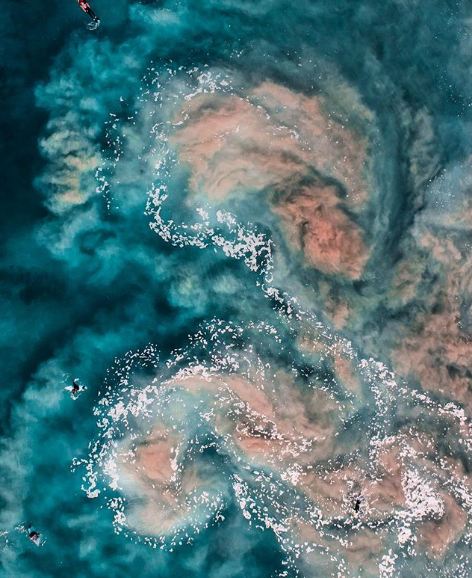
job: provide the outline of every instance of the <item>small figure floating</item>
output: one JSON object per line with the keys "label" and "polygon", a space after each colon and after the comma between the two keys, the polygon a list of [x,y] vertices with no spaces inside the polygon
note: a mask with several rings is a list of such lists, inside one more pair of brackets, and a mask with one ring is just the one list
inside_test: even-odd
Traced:
{"label": "small figure floating", "polygon": [[362,496],[358,496],[355,501],[354,504],[354,511],[356,515],[359,515],[361,508],[362,502],[363,504],[364,499]]}
{"label": "small figure floating", "polygon": [[83,385],[79,384],[78,379],[74,379],[72,384],[71,386],[67,386],[63,389],[70,392],[71,398],[75,400],[79,397],[79,395],[85,391],[86,391],[87,387]]}
{"label": "small figure floating", "polygon": [[32,524],[28,523],[29,524],[17,526],[17,529],[27,535],[30,541],[38,547],[44,545],[45,541],[42,537],[40,533],[33,528]]}
{"label": "small figure floating", "polygon": [[100,20],[94,12],[91,7],[89,3],[85,0],[78,0],[79,7],[91,18],[91,22],[86,25],[89,30],[94,30],[98,28],[100,24]]}

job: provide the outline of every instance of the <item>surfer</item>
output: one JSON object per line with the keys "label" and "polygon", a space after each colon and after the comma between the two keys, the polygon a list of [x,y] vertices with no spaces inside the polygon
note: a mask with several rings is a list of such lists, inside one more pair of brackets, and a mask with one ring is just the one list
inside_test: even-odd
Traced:
{"label": "surfer", "polygon": [[79,395],[85,391],[87,389],[86,386],[81,385],[78,383],[78,379],[74,379],[73,382],[72,386],[69,386],[65,387],[65,390],[69,391],[73,400],[77,399]]}
{"label": "surfer", "polygon": [[79,7],[91,18],[91,22],[86,26],[91,30],[95,30],[100,24],[100,20],[94,12],[89,3],[85,0],[78,0]]}

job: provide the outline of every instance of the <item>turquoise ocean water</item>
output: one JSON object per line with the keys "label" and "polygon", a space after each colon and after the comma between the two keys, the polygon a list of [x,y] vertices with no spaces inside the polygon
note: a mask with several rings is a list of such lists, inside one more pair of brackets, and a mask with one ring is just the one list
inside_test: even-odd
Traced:
{"label": "turquoise ocean water", "polygon": [[[472,9],[468,1],[366,0],[201,0],[94,1],[102,25],[91,33],[76,3],[2,0],[2,244],[0,436],[0,573],[7,578],[111,578],[456,577],[472,577],[471,371],[472,347]],[[30,522],[45,542],[37,548],[18,527]],[[75,378],[88,389],[74,400],[66,389]]]}

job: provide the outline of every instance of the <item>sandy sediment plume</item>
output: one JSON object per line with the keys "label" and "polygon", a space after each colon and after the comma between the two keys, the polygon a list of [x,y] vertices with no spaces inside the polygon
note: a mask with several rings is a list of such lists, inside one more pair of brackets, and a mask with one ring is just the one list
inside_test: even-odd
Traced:
{"label": "sandy sediment plume", "polygon": [[458,165],[447,168],[431,185],[425,193],[425,207],[417,216],[412,232],[405,245],[405,256],[398,264],[389,299],[392,303],[398,302],[408,313],[408,323],[396,324],[395,344],[392,359],[399,373],[420,383],[423,389],[433,391],[442,397],[460,402],[469,416],[472,409],[472,373],[471,369],[472,349],[472,261],[470,247],[472,204],[470,191],[472,186],[470,157]]}
{"label": "sandy sediment plume", "polygon": [[470,256],[459,250],[452,239],[440,238],[427,232],[420,239],[422,247],[427,249],[438,264],[438,282],[433,295],[428,299],[431,303],[429,310],[417,315],[393,356],[396,368],[403,375],[417,377],[424,389],[434,391],[465,404],[469,412],[472,411],[472,375],[470,362],[472,358],[472,334],[463,321],[472,285],[472,263]]}
{"label": "sandy sediment plume", "polygon": [[[368,257],[368,253],[361,229],[345,211],[342,204],[357,211],[367,199],[368,184],[365,178],[367,158],[365,141],[356,133],[325,111],[320,97],[307,97],[273,83],[264,82],[243,98],[233,95],[201,95],[188,101],[181,112],[182,119],[170,141],[177,147],[180,159],[190,168],[190,188],[194,193],[206,195],[212,202],[223,202],[228,198],[245,197],[245,203],[258,202],[257,196],[262,197],[282,220],[282,230],[291,248],[302,252],[307,263],[329,274],[341,274],[353,279],[360,277]],[[312,185],[303,184],[308,177],[314,181]],[[257,197],[247,197],[250,192]]]}
{"label": "sandy sediment plume", "polygon": [[334,285],[328,281],[330,280],[321,280],[318,284],[318,292],[324,304],[324,309],[333,326],[336,330],[340,330],[344,328],[351,318],[353,313],[351,304],[348,300],[346,294],[342,297],[332,291]]}
{"label": "sandy sediment plume", "polygon": [[[310,463],[315,459],[325,459],[333,450],[335,420],[330,420],[330,415],[335,411],[333,403],[324,392],[311,391],[301,394],[287,375],[281,373],[274,381],[273,386],[264,390],[260,384],[238,375],[211,378],[185,377],[165,384],[170,391],[169,402],[181,391],[189,394],[188,398],[176,398],[165,417],[157,422],[145,437],[133,437],[121,442],[117,463],[117,477],[120,485],[131,498],[127,515],[129,525],[142,533],[153,535],[169,534],[200,519],[195,501],[203,491],[206,496],[208,511],[214,511],[218,504],[218,498],[211,493],[222,484],[218,473],[194,457],[190,458],[186,449],[194,423],[205,423],[228,445],[227,449],[243,462],[268,466],[289,483],[297,485],[297,471],[291,469],[295,462]],[[205,405],[196,404],[198,399],[205,399]]]}
{"label": "sandy sediment plume", "polygon": [[147,440],[137,445],[135,452],[135,466],[140,476],[150,481],[163,484],[170,483],[175,472],[175,468],[172,467],[177,454],[179,439],[175,434],[173,435],[169,432],[161,428],[156,428]]}
{"label": "sandy sediment plume", "polygon": [[418,532],[418,544],[421,549],[424,549],[429,557],[435,559],[439,559],[443,558],[447,551],[462,535],[467,523],[467,514],[458,505],[452,497],[446,494],[441,494],[444,507],[444,513],[439,519],[427,521],[420,526]]}
{"label": "sandy sediment plume", "polygon": [[178,145],[180,159],[191,167],[191,175],[190,184],[193,192],[206,194],[211,201],[222,201],[230,195],[258,191],[277,184],[294,175],[305,173],[305,161],[297,152],[297,144],[288,130],[281,130],[279,134],[274,134],[274,129],[264,113],[246,100],[235,96],[203,96],[193,99],[182,112],[190,118],[179,131],[171,138],[171,142]]}
{"label": "sandy sediment plume", "polygon": [[377,470],[374,475],[363,485],[361,495],[365,498],[368,510],[367,516],[369,520],[385,520],[406,506],[405,490],[402,483],[405,467],[401,459],[399,447],[386,447],[380,454],[378,460]]}
{"label": "sandy sediment plume", "polygon": [[[337,422],[335,405],[325,392],[310,390],[302,393],[294,386],[289,377],[283,373],[279,373],[274,379],[277,391],[271,402],[271,408],[265,407],[265,413],[254,412],[254,406],[250,404],[251,410],[250,419],[238,422],[233,433],[234,442],[244,453],[246,458],[258,463],[269,465],[276,470],[282,473],[296,462],[298,465],[310,463],[316,459],[324,459],[332,453]],[[298,479],[298,474],[294,473],[294,480]]]}
{"label": "sandy sediment plume", "polygon": [[371,575],[377,575],[380,558],[384,548],[381,536],[376,532],[365,528],[348,540],[345,549],[345,557],[348,562],[348,566],[358,572],[367,572]]}
{"label": "sandy sediment plume", "polygon": [[333,372],[339,385],[343,386],[347,391],[356,396],[362,399],[362,386],[354,358],[346,351],[339,347],[325,347],[327,345],[309,333],[301,333],[297,343],[299,350],[303,352],[312,362],[317,360],[320,357],[326,358],[330,361]]}
{"label": "sandy sediment plume", "polygon": [[[304,564],[313,565],[328,552],[335,552],[337,562],[373,577],[385,560],[386,552],[409,551],[414,548],[432,559],[441,559],[464,534],[467,526],[468,504],[472,504],[472,494],[466,472],[460,462],[451,458],[442,460],[434,432],[426,433],[409,426],[381,439],[367,429],[365,447],[359,447],[355,428],[352,437],[343,435],[345,420],[349,413],[329,390],[302,386],[290,373],[273,368],[268,373],[256,371],[253,363],[248,373],[208,373],[200,366],[191,371],[182,370],[170,378],[136,391],[137,400],[128,406],[133,417],[139,408],[154,408],[145,421],[146,431],[139,428],[127,432],[116,453],[117,485],[127,500],[120,512],[130,532],[156,540],[156,544],[174,543],[202,530],[221,518],[229,500],[235,500],[244,518],[274,532],[282,547]],[[333,349],[327,359],[347,383],[355,377],[356,370],[348,351]],[[326,345],[300,337],[299,347],[316,356],[326,350]],[[352,383],[353,393],[361,385]],[[125,408],[117,404],[122,417]]]}
{"label": "sandy sediment plume", "polygon": [[347,203],[354,207],[362,204],[368,197],[368,175],[367,141],[351,126],[346,126],[347,123],[337,118],[329,112],[322,97],[309,97],[272,82],[265,82],[252,91],[257,99],[257,104],[262,105],[271,118],[275,118],[277,123],[291,128],[296,139],[299,143],[300,155],[306,159],[306,164],[314,168],[322,174],[337,180],[347,190]]}
{"label": "sandy sediment plume", "polygon": [[366,143],[359,135],[325,112],[320,98],[303,96],[275,83],[264,82],[244,97],[207,94],[196,97],[186,103],[181,112],[183,123],[170,140],[178,146],[180,158],[192,168],[191,185],[194,192],[203,192],[213,200],[221,200],[232,194],[263,189],[314,170],[331,179],[336,179],[349,192],[348,203],[354,205],[364,202],[367,197],[367,186],[364,176],[366,160]]}
{"label": "sandy sediment plume", "polygon": [[47,203],[48,207],[55,213],[62,214],[78,206],[83,205],[95,194],[95,184],[93,175],[100,163],[100,156],[88,138],[82,132],[64,129],[63,125],[56,127],[51,123],[50,128],[60,128],[41,141],[41,148],[43,153],[52,158],[57,159],[50,170],[42,177],[41,181],[50,194]]}
{"label": "sandy sediment plume", "polygon": [[[298,536],[301,543],[311,544],[303,550],[300,557],[306,577],[318,576],[320,567],[328,565],[326,559],[320,557],[320,551],[332,552],[331,560],[335,560],[334,552],[338,561],[337,572],[340,576],[344,565],[339,565],[340,557],[350,570],[358,573],[363,576],[378,576],[378,569],[383,547],[382,538],[372,530],[364,528],[351,536],[340,541],[331,539],[325,531],[317,529],[306,523],[294,519],[293,524],[293,531]],[[326,572],[327,576],[336,570],[332,569],[330,573]]]}
{"label": "sandy sediment plume", "polygon": [[280,215],[289,241],[293,246],[302,251],[307,262],[323,272],[330,274],[341,274],[353,279],[358,279],[361,275],[368,257],[368,252],[363,240],[361,229],[342,211],[336,192],[333,187],[313,186],[301,188],[276,204],[274,211]]}
{"label": "sandy sediment plume", "polygon": [[355,366],[352,360],[346,356],[336,355],[334,358],[334,369],[337,376],[342,385],[348,389],[352,394],[361,395],[361,386],[360,381],[355,371]]}
{"label": "sandy sediment plume", "polygon": [[[325,520],[330,520],[341,529],[349,529],[348,536],[337,545],[351,566],[368,564],[370,571],[381,562],[379,553],[387,551],[391,538],[386,530],[389,526],[395,529],[397,543],[402,545],[412,543],[429,557],[436,560],[444,557],[449,549],[463,536],[467,525],[467,504],[471,504],[470,482],[459,462],[449,460],[449,464],[436,461],[437,450],[434,437],[411,431],[402,433],[389,439],[379,453],[377,467],[366,471],[362,461],[354,461],[349,465],[328,471],[314,470],[300,476],[299,490],[304,492],[318,507]],[[302,539],[313,540],[316,545],[328,546],[330,541],[314,528],[306,525],[296,527]],[[354,502],[360,496],[360,512],[354,513]],[[457,496],[464,498],[462,505],[458,503]],[[374,530],[378,524],[384,531]]]}
{"label": "sandy sediment plume", "polygon": [[190,510],[182,498],[181,486],[176,481],[174,461],[177,455],[179,439],[161,426],[154,429],[150,435],[136,444],[130,439],[122,447],[117,461],[120,483],[127,493],[133,498],[133,506],[127,512],[128,522],[131,526],[151,535],[173,531],[181,524]]}
{"label": "sandy sediment plume", "polygon": [[[272,532],[287,554],[311,565],[310,558],[326,560],[333,552],[336,562],[373,576],[392,556],[425,554],[432,559],[442,559],[465,534],[472,501],[468,472],[458,458],[444,455],[448,451],[436,429],[427,427],[430,419],[464,421],[449,407],[406,391],[382,363],[357,358],[350,344],[336,340],[319,325],[317,333],[310,324],[302,324],[294,338],[306,366],[317,367],[321,359],[323,372],[311,374],[285,371],[257,356],[251,345],[239,352],[233,345],[234,326],[223,326],[219,334],[212,323],[209,329],[208,340],[228,339],[212,350],[212,365],[202,364],[192,351],[178,354],[175,368],[170,362],[146,385],[129,389],[129,375],[124,374],[129,400],[109,389],[115,404],[103,403],[107,418],[125,425],[119,442],[107,444],[102,463],[110,488],[121,492],[115,511],[115,525],[158,546],[169,547],[221,521],[228,504],[235,504],[249,523]],[[372,405],[380,415],[367,422],[362,417],[361,397],[365,404],[371,387]],[[394,395],[406,396],[407,400],[388,401],[391,388]],[[208,347],[206,333],[201,333],[196,343]],[[397,417],[405,425],[388,430]],[[183,363],[190,354],[193,364]],[[337,381],[347,389],[340,391]]]}
{"label": "sandy sediment plume", "polygon": [[[352,519],[355,515],[354,507],[357,497],[361,498],[360,516],[363,521],[375,522],[389,518],[405,504],[405,499],[402,484],[402,464],[395,464],[395,468],[380,466],[374,477],[372,471],[366,471],[361,459],[347,465],[323,472],[316,470],[311,471],[302,476],[299,489],[313,500],[327,519]],[[397,456],[387,456],[387,460],[393,459]]]}

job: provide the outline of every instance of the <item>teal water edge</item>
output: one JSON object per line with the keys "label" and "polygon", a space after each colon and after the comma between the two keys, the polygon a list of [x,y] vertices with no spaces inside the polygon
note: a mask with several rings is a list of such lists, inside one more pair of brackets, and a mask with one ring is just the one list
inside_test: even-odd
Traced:
{"label": "teal water edge", "polygon": [[472,577],[472,443],[470,417],[472,406],[472,6],[466,1],[366,0],[229,0],[93,1],[101,26],[92,31],[76,3],[1,0],[3,23],[1,151],[4,208],[0,216],[2,251],[0,434],[0,575],[9,578],[113,578]]}

